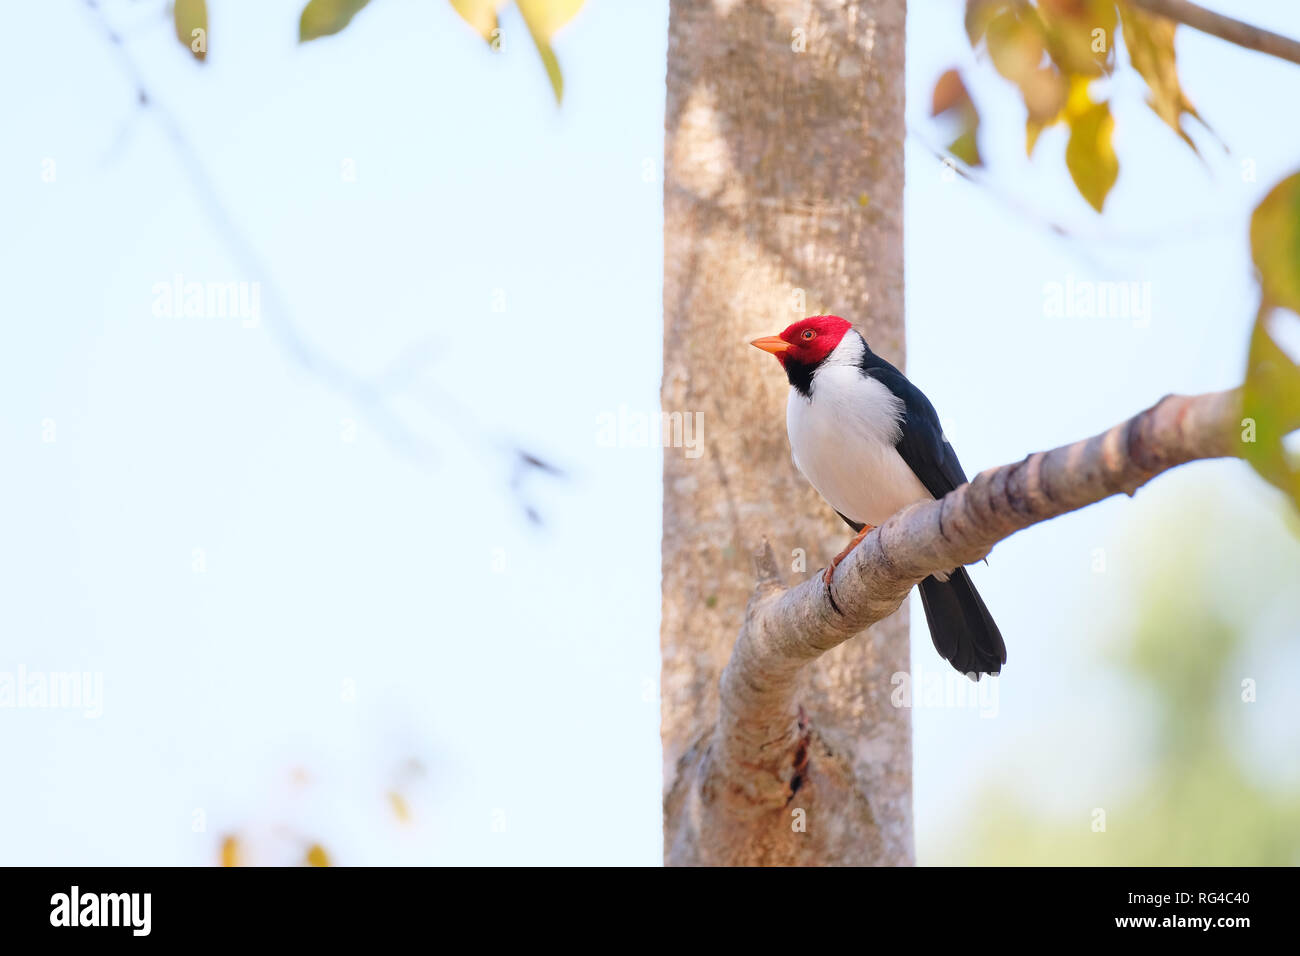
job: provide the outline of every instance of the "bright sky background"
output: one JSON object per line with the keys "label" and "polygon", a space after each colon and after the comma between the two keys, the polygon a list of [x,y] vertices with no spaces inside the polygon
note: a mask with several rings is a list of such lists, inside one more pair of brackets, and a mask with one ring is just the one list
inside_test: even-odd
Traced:
{"label": "bright sky background", "polygon": [[[0,365],[0,672],[92,671],[103,676],[102,717],[67,709],[0,708],[2,864],[210,864],[223,834],[238,831],[256,862],[290,862],[319,839],[340,863],[657,863],[661,860],[658,674],[660,451],[597,444],[601,413],[657,410],[661,343],[661,179],[666,3],[592,1],[557,40],[567,96],[558,110],[521,22],[505,14],[505,51],[493,55],[442,2],[376,0],[341,36],[298,47],[295,2],[212,0],[212,55],[201,69],[178,48],[160,2],[104,2],[153,93],[179,120],[229,217],[268,267],[260,323],[154,315],[156,283],[258,279],[211,220],[163,127],[137,105],[121,64],[82,1],[11,5],[0,41],[5,147],[0,153],[0,260],[9,297]],[[906,237],[909,374],[933,399],[969,473],[1101,430],[1171,391],[1197,392],[1238,382],[1254,303],[1245,233],[1248,211],[1271,184],[1300,165],[1300,129],[1284,113],[1300,99],[1300,69],[1181,31],[1183,85],[1233,153],[1204,138],[1202,164],[1144,106],[1133,78],[1121,82],[1117,141],[1123,172],[1102,219],[1069,186],[1059,129],[1043,135],[1034,164],[1023,160],[1021,108],[988,69],[972,89],[984,109],[988,188],[950,180],[923,143],[944,141],[926,114],[934,78],[970,58],[956,1],[912,0],[908,45],[909,138]],[[1269,524],[1272,495],[1236,462],[1200,466],[1004,542],[975,576],[1011,647],[992,720],[971,708],[915,712],[916,818],[920,859],[937,861],[980,782],[1008,773],[1068,814],[1121,785],[1132,757],[1108,732],[1141,712],[1130,689],[1097,676],[1108,615],[1122,614],[1143,555],[1142,521],[1208,486]],[[1046,317],[1044,284],[1074,279],[1151,282],[1151,322]],[[510,491],[512,439],[563,465],[568,481],[533,475],[523,489],[547,522],[532,528]],[[348,381],[385,383],[374,402],[303,366],[285,344],[291,327]],[[1231,5],[1237,16],[1300,36],[1300,8],[1256,1]],[[915,607],[914,667],[943,673]],[[1277,765],[1281,738],[1263,734],[1259,761]],[[386,795],[397,789],[414,819],[399,825]],[[1047,233],[1048,219],[1088,238],[1066,241]],[[394,436],[398,419],[432,451]]]}

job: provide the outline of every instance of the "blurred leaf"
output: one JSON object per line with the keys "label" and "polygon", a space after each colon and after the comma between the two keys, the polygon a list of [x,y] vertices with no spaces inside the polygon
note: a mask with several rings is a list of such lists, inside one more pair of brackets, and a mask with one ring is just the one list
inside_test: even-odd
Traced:
{"label": "blurred leaf", "polygon": [[1274,340],[1269,330],[1269,318],[1274,311],[1266,305],[1260,309],[1252,335],[1243,398],[1243,412],[1249,431],[1243,426],[1245,457],[1261,476],[1287,494],[1296,506],[1300,508],[1300,464],[1292,460],[1282,441],[1300,422],[1300,368]]}
{"label": "blurred leaf", "polygon": [[1040,123],[1050,123],[1058,115],[1065,101],[1068,86],[1065,75],[1049,58],[1046,28],[1035,9],[1027,5],[1008,4],[990,13],[984,31],[985,46],[996,70],[1018,87],[1031,118]]}
{"label": "blurred leaf", "polygon": [[949,69],[938,78],[932,94],[932,104],[931,117],[938,116],[952,109],[957,108],[970,101],[969,94],[959,73],[956,69]]}
{"label": "blurred leaf", "polygon": [[1100,102],[1081,110],[1071,107],[1069,118],[1071,131],[1066,150],[1067,166],[1080,193],[1098,212],[1102,211],[1106,199],[1118,176],[1118,160],[1113,148],[1112,137],[1114,122],[1107,102]]}
{"label": "blurred leaf", "polygon": [[955,157],[970,166],[982,166],[982,158],[978,149],[978,142],[975,129],[971,128],[963,132],[948,145],[947,150]]}
{"label": "blurred leaf", "polygon": [[493,33],[498,27],[497,11],[505,4],[506,0],[450,0],[452,6],[461,17],[468,23],[487,41],[491,42]]}
{"label": "blurred leaf", "polygon": [[965,25],[968,37],[972,47],[976,47],[985,37],[989,22],[996,16],[1004,10],[1013,8],[1017,5],[1011,0],[967,0],[965,14]]}
{"label": "blurred leaf", "polygon": [[201,62],[205,60],[207,51],[208,21],[206,0],[175,0],[173,11],[174,26],[177,39]]}
{"label": "blurred leaf", "polygon": [[558,104],[563,100],[563,78],[558,61],[551,46],[551,39],[556,31],[570,20],[582,6],[584,0],[517,0],[517,6],[529,29],[545,68]]}
{"label": "blurred leaf", "polygon": [[1265,300],[1269,305],[1284,307],[1300,315],[1300,171],[1285,179],[1272,189],[1252,214],[1250,236],[1253,260],[1258,271]]}
{"label": "blurred leaf", "polygon": [[982,162],[978,147],[979,113],[957,69],[949,69],[937,80],[932,97],[932,116],[950,114],[957,118],[960,130],[957,136],[947,147],[948,152],[970,166],[980,166]]}
{"label": "blurred leaf", "polygon": [[305,858],[305,861],[308,866],[317,867],[328,867],[332,866],[331,860],[323,847],[319,843],[310,845]]}
{"label": "blurred leaf", "polygon": [[1026,119],[1026,153],[1027,157],[1032,157],[1038,139],[1046,124],[1040,123],[1031,117]]}
{"label": "blurred leaf", "polygon": [[1177,73],[1175,38],[1176,24],[1170,20],[1150,15],[1123,1],[1120,5],[1123,35],[1131,64],[1145,80],[1149,90],[1148,106],[1181,137],[1194,152],[1198,150],[1182,125],[1182,117],[1186,114],[1205,124],[1183,92]]}
{"label": "blurred leaf", "polygon": [[389,802],[397,819],[403,823],[408,823],[412,819],[409,807],[404,797],[398,792],[394,790],[388,793]]}
{"label": "blurred leaf", "polygon": [[239,867],[242,863],[242,852],[238,838],[233,835],[228,835],[222,841],[220,853],[220,867]]}
{"label": "blurred leaf", "polygon": [[343,30],[357,13],[366,6],[369,0],[309,0],[300,17],[299,41],[305,42],[321,37],[335,34]]}
{"label": "blurred leaf", "polygon": [[1000,10],[990,17],[985,27],[984,40],[990,57],[996,69],[1007,79],[1019,84],[1022,77],[1040,67],[1046,52],[1046,43],[1044,27],[1035,10],[1029,6],[1012,5]]}
{"label": "blurred leaf", "polygon": [[568,23],[583,6],[584,0],[517,0],[517,6],[530,28],[549,38],[559,29]]}
{"label": "blurred leaf", "polygon": [[1067,98],[1068,84],[1065,75],[1051,65],[1034,70],[1022,77],[1020,87],[1029,117],[1045,125],[1051,125],[1058,121]]}
{"label": "blurred leaf", "polygon": [[1046,44],[1053,61],[1065,73],[1096,77],[1110,72],[1113,61],[1113,45],[1117,16],[1114,0],[1039,0],[1039,17],[1043,24]]}

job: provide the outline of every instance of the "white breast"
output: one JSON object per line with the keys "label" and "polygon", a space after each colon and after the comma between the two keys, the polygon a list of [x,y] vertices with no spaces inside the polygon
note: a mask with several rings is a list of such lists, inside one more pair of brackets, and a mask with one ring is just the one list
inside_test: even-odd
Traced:
{"label": "white breast", "polygon": [[903,402],[881,383],[862,374],[859,363],[865,347],[859,335],[851,330],[814,375],[810,399],[791,388],[787,408],[787,426],[794,464],[834,509],[855,522],[878,525],[903,507],[932,497],[896,451]]}

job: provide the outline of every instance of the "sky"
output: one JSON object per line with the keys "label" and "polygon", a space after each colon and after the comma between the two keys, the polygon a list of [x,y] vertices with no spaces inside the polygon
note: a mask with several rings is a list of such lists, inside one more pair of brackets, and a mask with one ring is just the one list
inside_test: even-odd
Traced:
{"label": "sky", "polygon": [[[663,81],[668,5],[592,0],[555,42],[567,86],[560,109],[514,11],[503,17],[504,50],[493,54],[443,3],[376,1],[338,37],[297,45],[297,3],[213,1],[209,62],[199,67],[177,45],[160,3],[104,0],[105,14],[125,40],[119,51],[82,1],[10,4],[0,49],[5,147],[0,154],[0,258],[9,295],[0,366],[0,673],[89,674],[89,706],[0,708],[0,748],[14,772],[0,794],[0,864],[208,864],[233,833],[251,862],[294,863],[317,841],[340,863],[657,863],[661,860],[658,670],[661,451],[601,441],[601,416],[657,410],[661,355]],[[1300,70],[1184,31],[1178,44],[1184,87],[1232,153],[1205,137],[1199,161],[1144,107],[1136,84],[1116,79],[1120,179],[1101,218],[1069,186],[1060,130],[1047,131],[1028,164],[1014,94],[984,66],[971,85],[985,112],[981,184],[952,178],[929,150],[944,130],[925,116],[934,78],[971,58],[955,1],[913,0],[909,15],[906,222],[908,373],[931,397],[969,473],[1102,430],[1168,393],[1213,390],[1239,382],[1254,298],[1245,233],[1248,211],[1271,184],[1300,165],[1300,128],[1280,121],[1279,104],[1300,101]],[[1208,488],[1248,510],[1267,535],[1275,499],[1242,465],[1230,461],[1182,469],[1128,500],[1112,500],[1010,539],[973,573],[1010,646],[1009,668],[983,706],[915,710],[916,837],[921,861],[938,861],[983,778],[1009,772],[1065,814],[1118,784],[1135,755],[1095,728],[1132,717],[1133,691],[1096,672],[1107,615],[1123,615],[1149,521]],[[1043,304],[1053,282],[1149,282],[1150,314],[1130,319],[1052,318]],[[175,283],[250,283],[241,316],[189,316],[165,291]],[[1300,36],[1300,11],[1256,1],[1233,6],[1236,15]],[[136,101],[129,70],[137,70],[193,152]],[[532,472],[512,491],[520,445],[562,467],[564,479]],[[913,611],[914,670],[940,673],[918,607]],[[1265,730],[1259,761],[1279,763]],[[583,375],[557,374],[578,353]]]}

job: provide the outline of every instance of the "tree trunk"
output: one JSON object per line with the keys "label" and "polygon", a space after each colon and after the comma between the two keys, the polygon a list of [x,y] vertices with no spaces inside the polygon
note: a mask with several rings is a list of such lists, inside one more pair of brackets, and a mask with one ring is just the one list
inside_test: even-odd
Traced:
{"label": "tree trunk", "polygon": [[711,787],[711,739],[719,717],[719,683],[755,586],[750,556],[766,537],[784,571],[801,577],[823,567],[851,533],[792,467],[785,429],[786,381],[775,362],[746,343],[807,315],[830,311],[854,321],[876,351],[901,366],[904,343],[902,229],[905,0],[671,0],[665,156],[664,412],[703,415],[702,455],[666,448],[664,474],[662,671],[666,862],[670,864],[904,864],[913,862],[910,712],[890,705],[891,676],[910,667],[906,608],[799,669],[797,702],[772,723],[740,730],[760,734],[767,759],[744,787]]}

